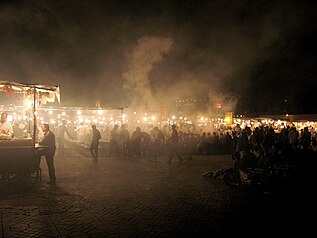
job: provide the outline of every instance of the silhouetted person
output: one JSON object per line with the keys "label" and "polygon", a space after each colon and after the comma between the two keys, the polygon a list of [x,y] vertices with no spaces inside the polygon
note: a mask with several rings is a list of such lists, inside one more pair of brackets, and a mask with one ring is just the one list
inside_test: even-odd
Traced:
{"label": "silhouetted person", "polygon": [[119,132],[119,139],[121,143],[121,154],[124,156],[129,156],[130,152],[130,134],[127,128],[127,126],[126,124],[122,124],[120,129]]}
{"label": "silhouetted person", "polygon": [[119,155],[119,144],[118,142],[119,138],[119,134],[118,130],[119,126],[118,125],[114,125],[113,129],[111,130],[110,137],[109,154],[110,156],[115,155],[118,157]]}
{"label": "silhouetted person", "polygon": [[180,163],[183,159],[178,152],[178,144],[179,138],[178,131],[176,129],[176,125],[172,125],[172,130],[171,135],[167,142],[167,144],[169,147],[169,160],[166,162],[170,164],[172,161],[174,155],[176,155],[178,158]]}
{"label": "silhouetted person", "polygon": [[93,162],[96,163],[98,162],[98,155],[99,143],[100,138],[101,140],[101,135],[100,131],[96,128],[96,125],[92,125],[92,139],[90,147],[90,152],[93,158]]}
{"label": "silhouetted person", "polygon": [[141,144],[143,135],[142,134],[140,127],[136,127],[136,128],[135,132],[134,130],[131,136],[131,142],[133,150],[134,155],[138,157],[141,155]]}
{"label": "silhouetted person", "polygon": [[47,184],[54,185],[56,184],[56,180],[54,164],[54,157],[56,149],[55,139],[55,135],[54,134],[50,129],[48,124],[43,124],[42,127],[43,133],[44,131],[44,136],[40,142],[38,143],[41,145],[47,146],[44,151],[44,154],[40,154],[40,155],[44,155],[46,159],[46,161],[48,168],[50,180]]}
{"label": "silhouetted person", "polygon": [[244,152],[250,152],[250,146],[247,134],[245,130],[242,130],[240,136],[239,135],[236,147],[236,151],[241,152],[241,151]]}
{"label": "silhouetted person", "polygon": [[154,152],[154,156],[156,156],[158,153],[161,154],[163,150],[165,142],[165,137],[162,131],[157,127],[157,126],[153,128],[152,135],[150,136],[152,136],[151,140],[152,138]]}

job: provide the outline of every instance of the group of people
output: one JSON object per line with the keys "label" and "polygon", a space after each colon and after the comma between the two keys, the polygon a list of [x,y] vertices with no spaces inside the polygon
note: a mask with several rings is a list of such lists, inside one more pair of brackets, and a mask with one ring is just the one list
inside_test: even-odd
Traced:
{"label": "group of people", "polygon": [[172,125],[168,132],[160,129],[156,126],[154,126],[147,131],[143,130],[138,126],[130,133],[127,128],[127,126],[123,124],[120,128],[119,125],[114,125],[113,129],[110,132],[110,136],[108,156],[117,156],[130,157],[153,156],[155,159],[157,155],[162,155],[163,152],[168,155],[169,159],[168,163],[171,163],[173,156],[179,157],[179,161],[182,161],[182,157],[180,147],[179,145],[183,143],[182,137],[176,128],[176,125]]}
{"label": "group of people", "polygon": [[[66,122],[64,119],[58,127],[56,134],[51,130],[49,124],[45,123],[41,125],[41,130],[43,133],[38,143],[41,147],[42,146],[40,150],[38,150],[38,156],[43,156],[45,157],[50,179],[46,184],[52,185],[56,185],[56,178],[54,162],[54,158],[57,147],[58,149],[58,153],[61,158],[64,158],[65,148],[64,142],[65,134],[73,138],[68,131],[66,126]],[[14,137],[13,128],[12,124],[7,120],[8,112],[1,112],[0,131],[0,135],[1,139],[8,139]],[[96,125],[92,125],[92,137],[90,149],[91,154],[93,158],[93,162],[97,164],[98,158],[98,152],[99,140],[101,139],[101,135],[100,131],[96,127]]]}
{"label": "group of people", "polygon": [[[47,166],[48,166],[50,181],[47,183],[51,185],[56,185],[56,179],[54,163],[54,158],[56,147],[55,140],[58,144],[59,151],[61,158],[64,158],[64,135],[67,134],[71,137],[65,125],[65,121],[62,121],[62,123],[57,131],[58,136],[56,140],[55,135],[50,129],[49,124],[43,124],[42,127],[44,134],[43,138],[39,141],[39,145],[43,145],[47,147],[41,155],[45,155]],[[96,125],[92,125],[92,138],[91,142],[90,151],[94,163],[98,163],[98,153],[99,141],[101,137],[100,131],[96,127]]]}
{"label": "group of people", "polygon": [[[45,155],[47,166],[48,166],[50,181],[47,183],[51,185],[56,185],[56,179],[54,163],[54,157],[57,146],[56,148],[55,140],[58,144],[59,149],[59,153],[64,153],[64,143],[63,139],[65,134],[70,136],[65,125],[65,121],[58,127],[57,133],[58,137],[56,139],[54,133],[50,129],[49,124],[43,124],[41,128],[44,134],[42,138],[39,142],[40,145],[46,146],[46,148],[41,155]],[[183,158],[178,149],[179,138],[180,138],[177,130],[175,125],[171,125],[171,133],[169,137],[166,142],[168,146],[168,159],[167,163],[171,163],[175,155],[179,160],[179,162],[183,161]],[[93,164],[98,162],[99,148],[99,142],[101,138],[101,134],[96,125],[92,125],[92,135],[90,147],[90,151],[93,161],[92,159]],[[141,145],[140,144],[142,139],[142,133],[138,126],[131,136],[134,140],[136,148],[138,148],[137,144]],[[154,128],[155,138],[159,140],[163,143],[163,136],[158,129],[159,128]],[[115,126],[112,135],[115,136],[115,132],[114,131],[118,129],[118,126]],[[137,153],[141,153],[140,149]],[[125,127],[123,125],[123,130]],[[159,141],[155,142],[159,143]]]}
{"label": "group of people", "polygon": [[[202,132],[200,135],[178,131],[176,125],[171,125],[169,129],[163,131],[157,127],[153,127],[146,132],[137,127],[130,133],[127,128],[126,124],[120,126],[115,124],[110,132],[109,151],[109,156],[117,156],[138,157],[144,155],[155,156],[159,153],[165,153],[168,158],[167,163],[171,163],[174,157],[178,158],[179,163],[185,159],[190,159],[194,153],[216,153],[219,151],[230,154],[236,151],[248,151],[256,145],[262,145],[266,147],[274,145],[282,145],[289,150],[299,148],[314,150],[317,154],[317,138],[316,134],[311,134],[306,127],[300,132],[294,127],[287,127],[279,133],[275,133],[271,127],[257,127],[251,131],[248,127],[242,130],[238,127],[230,133],[227,131],[220,137],[217,132],[209,133]],[[45,156],[48,168],[50,180],[48,184],[56,184],[56,178],[54,164],[54,158],[56,149],[59,158],[63,159],[65,152],[65,136],[75,139],[72,133],[69,132],[65,120],[61,120],[63,121],[51,131],[49,124],[44,124],[40,127],[43,133],[39,140],[39,144],[45,146],[46,150],[40,150],[40,156]],[[93,163],[98,163],[99,151],[99,142],[102,137],[102,133],[98,130],[96,125],[91,125],[90,149],[89,149]],[[1,115],[0,134],[12,138],[14,135],[11,123],[7,121],[8,113],[4,112]]]}
{"label": "group of people", "polygon": [[[45,156],[49,172],[50,182],[49,180],[48,184],[55,185],[56,183],[56,179],[54,163],[54,158],[56,147],[55,140],[58,144],[58,151],[61,158],[64,158],[64,138],[65,134],[69,135],[72,139],[72,137],[67,130],[67,128],[65,125],[65,121],[62,121],[58,128],[57,133],[58,137],[56,139],[54,133],[50,129],[49,124],[43,124],[42,127],[44,134],[43,138],[39,141],[39,145],[43,145],[47,147],[41,155]],[[92,138],[90,148],[90,152],[92,156],[94,164],[98,162],[98,154],[99,140],[101,139],[101,135],[100,131],[96,127],[96,125],[92,125]]]}

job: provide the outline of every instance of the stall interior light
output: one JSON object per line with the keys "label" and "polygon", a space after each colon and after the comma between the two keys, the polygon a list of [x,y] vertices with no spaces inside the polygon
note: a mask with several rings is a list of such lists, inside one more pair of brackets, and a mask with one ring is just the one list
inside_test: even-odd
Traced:
{"label": "stall interior light", "polygon": [[12,122],[13,120],[13,116],[12,115],[8,115],[7,117],[7,121]]}
{"label": "stall interior light", "polygon": [[24,105],[26,108],[30,108],[33,107],[33,101],[29,99],[25,99],[24,101]]}

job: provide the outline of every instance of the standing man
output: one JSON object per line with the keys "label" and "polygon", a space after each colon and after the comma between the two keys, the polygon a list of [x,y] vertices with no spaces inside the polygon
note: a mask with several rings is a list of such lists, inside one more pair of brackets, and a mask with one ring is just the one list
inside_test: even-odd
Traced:
{"label": "standing man", "polygon": [[12,124],[8,121],[7,120],[7,116],[8,116],[7,112],[2,112],[1,115],[0,130],[0,134],[7,135],[5,136],[13,137],[14,133],[13,135],[13,128]]}
{"label": "standing man", "polygon": [[141,155],[141,145],[143,136],[141,131],[140,127],[136,127],[136,130],[132,132],[131,138],[131,142],[133,153],[134,156],[140,157]]}
{"label": "standing man", "polygon": [[119,137],[121,144],[121,149],[122,155],[128,157],[130,154],[130,134],[127,128],[127,126],[126,124],[122,124],[119,133]]}
{"label": "standing man", "polygon": [[64,159],[65,151],[65,134],[67,134],[70,138],[74,139],[73,138],[68,131],[67,127],[66,126],[66,121],[64,120],[62,120],[62,122],[57,128],[57,140],[58,156],[59,158]]}
{"label": "standing man", "polygon": [[176,125],[172,125],[172,129],[170,138],[168,139],[167,143],[169,147],[169,160],[166,162],[169,164],[171,163],[174,155],[176,155],[178,158],[180,163],[181,162],[183,161],[182,155],[181,157],[178,150],[179,137],[178,132],[176,129]]}
{"label": "standing man", "polygon": [[101,134],[99,130],[97,128],[96,130],[96,125],[92,125],[92,139],[90,148],[90,152],[93,158],[93,162],[96,163],[98,162],[98,153],[99,141],[101,138]]}
{"label": "standing man", "polygon": [[118,125],[114,125],[114,126],[110,133],[110,139],[109,152],[109,156],[116,155],[118,158],[120,153],[119,148],[119,142],[118,144],[119,136],[118,130],[119,126]]}
{"label": "standing man", "polygon": [[50,129],[48,124],[43,124],[42,127],[43,133],[44,131],[44,136],[40,142],[38,143],[41,145],[47,146],[47,148],[45,148],[43,156],[44,155],[45,155],[46,161],[48,168],[50,180],[50,181],[46,183],[50,185],[54,185],[56,184],[56,180],[54,164],[54,157],[56,148],[55,141],[55,136],[53,132]]}

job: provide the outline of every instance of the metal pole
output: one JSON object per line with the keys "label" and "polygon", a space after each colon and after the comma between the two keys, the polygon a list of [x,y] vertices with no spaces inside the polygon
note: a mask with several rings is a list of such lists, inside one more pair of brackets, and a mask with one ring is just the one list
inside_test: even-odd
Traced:
{"label": "metal pole", "polygon": [[36,121],[36,87],[34,84],[34,90],[33,105],[33,124],[34,122],[33,129],[33,139],[34,145],[35,147],[36,139],[37,124]]}
{"label": "metal pole", "polygon": [[124,108],[123,107],[119,109],[121,109],[121,127],[123,123],[123,110]]}

